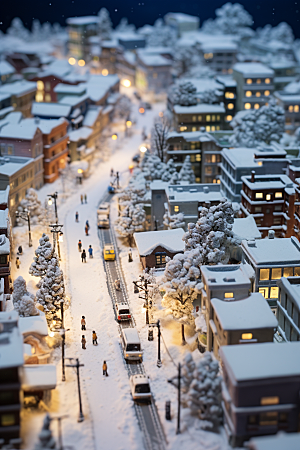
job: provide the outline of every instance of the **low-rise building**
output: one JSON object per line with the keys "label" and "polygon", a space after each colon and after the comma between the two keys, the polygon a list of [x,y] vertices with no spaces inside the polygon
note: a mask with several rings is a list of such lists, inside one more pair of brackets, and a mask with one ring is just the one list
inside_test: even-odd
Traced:
{"label": "low-rise building", "polygon": [[217,131],[224,128],[225,120],[224,122],[226,112],[223,104],[210,104],[201,103],[191,106],[173,105],[173,126],[177,132],[198,131],[204,126],[206,131]]}
{"label": "low-rise building", "polygon": [[283,277],[300,276],[300,243],[295,237],[274,239],[274,231],[270,229],[269,239],[264,239],[249,241],[242,241],[243,261],[251,265],[255,273],[254,291],[259,292],[267,299],[269,304],[273,311],[276,311],[279,294],[279,288],[276,281]]}
{"label": "low-rise building", "polygon": [[274,90],[279,91],[283,90],[287,85],[295,80],[297,75],[297,69],[298,67],[296,62],[291,60],[283,59],[275,60],[268,64],[270,68],[274,71]]}
{"label": "low-rise building", "polygon": [[4,85],[0,86],[0,95],[10,95],[11,101],[11,106],[17,111],[21,111],[24,117],[30,117],[31,113],[31,107],[32,103],[35,99],[35,97],[37,86],[35,82],[30,82],[25,80],[21,80],[13,83],[7,83]]}
{"label": "low-rise building", "polygon": [[151,53],[145,49],[141,49],[137,51],[136,68],[136,77],[135,84],[138,90],[147,95],[153,99],[161,97],[165,97],[167,90],[172,83],[172,77],[171,72],[172,64],[170,60],[158,53],[153,49]]}
{"label": "low-rise building", "polygon": [[222,363],[224,381],[222,387],[222,406],[224,414],[225,429],[231,445],[240,447],[247,440],[255,436],[270,435],[275,434],[280,431],[293,432],[298,431],[300,406],[299,392],[300,388],[300,342],[295,342],[282,345],[271,343],[226,346],[220,347],[220,355]]}
{"label": "low-rise building", "polygon": [[242,176],[242,192],[241,190],[242,200],[241,205],[242,217],[246,217],[250,216],[254,217],[259,230],[262,234],[263,238],[267,236],[270,229],[274,230],[276,237],[289,237],[294,235],[294,219],[295,197],[295,188],[293,182],[285,175],[260,175],[256,176],[254,171],[252,171],[252,176]]}
{"label": "low-rise building", "polygon": [[9,82],[11,78],[16,72],[15,68],[8,62],[4,60],[1,60],[0,63],[0,85]]}
{"label": "low-rise building", "polygon": [[[10,237],[9,220],[9,216],[8,209],[4,211],[0,211],[0,223],[1,231],[5,230],[6,234],[0,234],[0,279],[3,279],[4,283],[3,288],[4,286],[4,294],[10,294],[11,292],[10,287],[11,289],[10,268],[10,259],[11,250],[10,241],[11,235]],[[9,236],[6,235],[9,234]]]}
{"label": "low-rise building", "polygon": [[257,109],[269,102],[270,98],[274,90],[273,78],[274,80],[274,71],[270,68],[260,63],[248,62],[246,63],[238,63],[233,66],[233,77],[237,83],[237,107],[238,111],[252,109]]}
{"label": "low-rise building", "polygon": [[285,113],[285,131],[290,134],[293,134],[300,125],[300,93],[291,93],[284,91],[277,91],[274,95],[277,99],[278,105],[284,109]]}
{"label": "low-rise building", "polygon": [[199,28],[200,21],[199,17],[186,14],[182,13],[174,13],[168,12],[164,17],[165,23],[176,31],[177,36],[180,37],[186,32],[197,31]]}
{"label": "low-rise building", "polygon": [[232,74],[233,68],[237,60],[238,46],[236,42],[230,41],[222,38],[222,36],[215,36],[208,39],[202,41],[201,48],[203,56],[204,61],[208,67],[218,73],[227,74]]}
{"label": "low-rise building", "polygon": [[300,276],[294,276],[290,277],[283,277],[277,281],[277,285],[279,288],[279,297],[277,301],[277,316],[279,325],[278,329],[282,337],[287,341],[300,341]]}

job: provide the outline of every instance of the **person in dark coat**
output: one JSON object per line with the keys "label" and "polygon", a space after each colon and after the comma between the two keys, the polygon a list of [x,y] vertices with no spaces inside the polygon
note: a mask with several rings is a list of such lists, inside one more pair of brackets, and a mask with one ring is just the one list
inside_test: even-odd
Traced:
{"label": "person in dark coat", "polygon": [[79,240],[78,245],[78,250],[80,253],[82,248],[82,244],[81,240]]}
{"label": "person in dark coat", "polygon": [[114,173],[114,169],[112,168],[111,167],[110,176],[113,177]]}
{"label": "person in dark coat", "polygon": [[79,215],[77,211],[75,214],[75,221],[78,222],[79,222]]}
{"label": "person in dark coat", "polygon": [[82,316],[81,323],[81,330],[86,330],[86,325],[85,316]]}
{"label": "person in dark coat", "polygon": [[93,345],[98,345],[97,340],[97,335],[95,331],[93,331],[92,334],[92,339]]}
{"label": "person in dark coat", "polygon": [[21,262],[19,258],[20,257],[16,257],[16,266],[18,270],[20,267]]}
{"label": "person in dark coat", "polygon": [[81,254],[82,263],[85,262],[86,264],[86,252],[84,248]]}
{"label": "person in dark coat", "polygon": [[104,361],[103,364],[103,374],[104,376],[108,376],[107,367],[106,361]]}
{"label": "person in dark coat", "polygon": [[85,335],[82,335],[81,344],[82,342],[82,349],[86,349],[86,342]]}
{"label": "person in dark coat", "polygon": [[89,229],[87,225],[85,225],[85,235],[88,236],[88,233]]}
{"label": "person in dark coat", "polygon": [[18,248],[18,252],[17,253],[18,255],[22,255],[23,253],[22,247],[21,244]]}

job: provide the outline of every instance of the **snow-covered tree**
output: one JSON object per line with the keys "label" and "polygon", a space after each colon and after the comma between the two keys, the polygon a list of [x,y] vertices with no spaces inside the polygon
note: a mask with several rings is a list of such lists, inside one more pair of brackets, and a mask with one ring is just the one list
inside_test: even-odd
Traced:
{"label": "snow-covered tree", "polygon": [[196,249],[199,253],[198,258],[201,264],[205,265],[216,264],[224,264],[228,263],[230,256],[230,247],[235,244],[235,239],[232,231],[232,227],[234,222],[234,213],[231,202],[224,198],[218,205],[207,208],[203,207],[200,213],[200,216],[196,224],[192,223],[188,223],[188,230],[183,237],[186,250]]}
{"label": "snow-covered tree", "polygon": [[37,191],[33,188],[29,188],[24,199],[22,199],[18,207],[18,211],[22,212],[22,211],[26,210],[29,211],[30,215],[31,224],[44,223],[45,213],[46,215],[45,210],[42,205],[40,200],[39,200]]}
{"label": "snow-covered tree", "polygon": [[64,300],[65,294],[64,280],[63,273],[59,266],[58,256],[54,253],[51,259],[48,263],[48,266],[44,278],[42,279],[40,288],[36,294],[36,300],[44,307],[45,311],[49,311],[59,309],[61,300]]}
{"label": "snow-covered tree", "polygon": [[210,104],[215,104],[220,103],[220,97],[221,93],[218,91],[211,89],[206,89],[208,90],[204,91],[198,95],[199,98],[201,103]]}
{"label": "snow-covered tree", "polygon": [[170,125],[168,120],[164,117],[158,117],[154,119],[154,123],[153,127],[151,131],[151,148],[152,152],[158,156],[163,163],[165,161],[166,151],[168,146],[167,142],[168,134],[170,129]]}
{"label": "snow-covered tree", "polygon": [[182,396],[183,405],[189,408],[192,415],[197,416],[200,420],[200,428],[207,430],[217,430],[222,421],[221,390],[221,386],[222,378],[219,374],[219,365],[217,361],[213,359],[211,353],[206,352],[198,363],[195,363],[191,355],[189,354],[185,356],[184,363],[182,368],[183,382],[183,398]]}
{"label": "snow-covered tree", "polygon": [[53,449],[53,450],[57,449],[56,443],[52,435],[52,431],[50,429],[51,418],[50,418],[49,414],[47,414],[43,422],[43,426],[41,431],[38,436],[39,440],[36,444],[34,448],[34,450],[42,450]]}
{"label": "snow-covered tree", "polygon": [[163,223],[166,229],[172,229],[181,228],[185,229],[184,213],[180,213],[172,215],[169,214],[169,211],[168,211],[164,214],[163,219]]}
{"label": "snow-covered tree", "polygon": [[43,40],[47,40],[51,38],[52,36],[52,28],[50,23],[48,22],[44,22],[42,25],[42,38]]}
{"label": "snow-covered tree", "polygon": [[175,171],[169,181],[169,184],[175,185],[179,184],[179,175],[177,171],[176,172]]}
{"label": "snow-covered tree", "polygon": [[104,40],[109,40],[111,37],[112,28],[112,24],[109,13],[107,9],[103,7],[104,8],[101,8],[98,14],[99,21],[98,28],[98,33],[101,39]]}
{"label": "snow-covered tree", "polygon": [[230,139],[231,146],[239,147],[246,147],[253,148],[264,143],[269,144],[273,141],[279,142],[284,132],[285,124],[285,114],[283,108],[277,105],[275,99],[271,98],[268,105],[264,105],[260,109],[252,111],[245,115],[238,121],[233,121],[232,123],[234,127],[234,132]]}
{"label": "snow-covered tree", "polygon": [[40,277],[44,277],[46,273],[49,264],[53,256],[53,249],[50,241],[49,236],[44,233],[39,240],[39,245],[35,252],[35,256],[31,265],[29,269],[29,274],[33,276]]}
{"label": "snow-covered tree", "polygon": [[34,295],[29,293],[26,288],[26,282],[23,277],[19,276],[14,282],[13,299],[14,308],[19,314],[19,316],[24,317],[35,316],[39,314],[39,313],[35,306],[35,299]]}
{"label": "snow-covered tree", "polygon": [[146,218],[146,214],[142,204],[134,204],[136,205],[129,204],[124,207],[121,211],[120,215],[115,223],[115,229],[119,235],[127,240],[129,246],[131,247],[133,242],[133,233],[138,232],[144,231],[144,226]]}
{"label": "snow-covered tree", "polygon": [[135,32],[135,28],[136,29],[134,24],[130,24],[128,23],[128,19],[125,17],[123,17],[120,21],[119,25],[116,27],[116,31],[121,32]]}
{"label": "snow-covered tree", "polygon": [[42,39],[42,27],[40,22],[38,19],[34,19],[32,23],[31,35],[31,39],[37,42],[41,41]]}
{"label": "snow-covered tree", "polygon": [[120,118],[123,119],[127,119],[130,115],[132,103],[128,96],[124,95],[122,95],[115,107],[115,116]]}
{"label": "snow-covered tree", "polygon": [[251,27],[253,23],[253,19],[251,16],[244,8],[241,4],[237,3],[231,4],[233,3],[228,2],[220,8],[215,11],[216,16],[216,20],[209,19],[208,21],[204,22],[201,30],[206,33],[213,34],[236,34],[243,35],[247,31],[247,27]]}
{"label": "snow-covered tree", "polygon": [[161,177],[161,180],[164,181],[170,181],[170,180],[176,171],[174,161],[171,157],[166,164],[165,169]]}
{"label": "snow-covered tree", "polygon": [[147,41],[147,45],[151,47],[171,47],[171,48],[175,45],[177,38],[175,30],[168,26],[164,24],[163,19],[157,19],[154,24],[152,32],[148,37]]}
{"label": "snow-covered tree", "polygon": [[165,292],[162,302],[162,305],[181,325],[182,344],[185,345],[185,340],[184,325],[194,325],[193,308],[193,302],[199,293],[203,285],[200,281],[200,271],[199,266],[201,263],[201,259],[197,250],[193,250],[189,251],[185,251],[184,254],[179,253],[174,256],[174,258],[168,261],[165,268],[162,288]]}
{"label": "snow-covered tree", "polygon": [[190,184],[196,183],[195,182],[195,175],[191,164],[190,157],[188,154],[185,158],[184,162],[179,173],[179,179],[182,181],[186,181]]}
{"label": "snow-covered tree", "polygon": [[185,81],[181,81],[180,83],[172,85],[168,92],[168,96],[169,100],[173,105],[190,106],[197,104],[197,99],[196,95],[197,91],[196,87],[190,82]]}
{"label": "snow-covered tree", "polygon": [[187,76],[190,72],[192,67],[200,65],[203,59],[201,47],[200,43],[196,43],[191,46],[184,46],[180,45],[176,46],[174,52],[174,56],[173,67],[177,77],[179,78],[185,76]]}
{"label": "snow-covered tree", "polygon": [[24,26],[23,23],[20,18],[16,17],[12,20],[11,25],[7,30],[7,34],[11,36],[16,37],[24,41],[26,41],[29,39],[30,33]]}
{"label": "snow-covered tree", "polygon": [[266,25],[262,28],[257,29],[257,37],[261,40],[267,42],[273,40],[277,40],[286,44],[292,44],[294,41],[294,36],[292,28],[285,22],[281,22],[281,23],[274,27],[273,27],[269,24]]}

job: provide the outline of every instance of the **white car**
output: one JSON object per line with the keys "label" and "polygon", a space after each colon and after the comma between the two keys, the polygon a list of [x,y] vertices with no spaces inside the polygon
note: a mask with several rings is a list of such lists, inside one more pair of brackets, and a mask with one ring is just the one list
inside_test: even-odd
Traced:
{"label": "white car", "polygon": [[110,211],[110,204],[107,202],[102,202],[98,207],[97,213],[101,215],[107,215],[105,216],[109,217]]}
{"label": "white car", "polygon": [[123,302],[121,303],[116,303],[116,308],[117,318],[118,322],[125,320],[130,320],[131,318],[131,316],[128,304]]}
{"label": "white car", "polygon": [[138,374],[136,375],[131,375],[130,378],[130,383],[131,393],[134,400],[151,400],[152,396],[151,390],[150,388],[149,379],[146,375],[142,374]]}
{"label": "white car", "polygon": [[98,228],[109,228],[109,218],[104,214],[99,214],[98,212],[97,221]]}

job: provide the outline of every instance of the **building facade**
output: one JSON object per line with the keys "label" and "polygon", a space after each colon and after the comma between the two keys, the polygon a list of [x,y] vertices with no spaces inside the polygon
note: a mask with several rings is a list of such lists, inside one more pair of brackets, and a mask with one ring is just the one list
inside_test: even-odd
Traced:
{"label": "building facade", "polygon": [[287,341],[300,341],[300,276],[293,276],[285,278],[283,277],[277,281],[277,285],[279,288],[279,297],[277,301],[277,317],[279,325],[278,329],[282,337]]}

